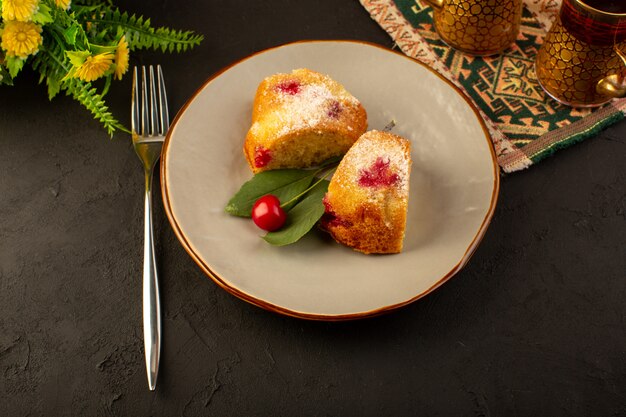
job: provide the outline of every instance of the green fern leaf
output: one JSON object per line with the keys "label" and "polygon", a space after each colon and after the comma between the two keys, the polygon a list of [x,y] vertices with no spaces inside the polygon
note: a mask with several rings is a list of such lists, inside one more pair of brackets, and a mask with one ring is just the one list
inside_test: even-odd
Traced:
{"label": "green fern leaf", "polygon": [[40,74],[39,84],[45,80],[48,87],[48,94],[50,100],[61,90],[61,79],[67,74],[69,67],[66,63],[65,51],[63,45],[47,40],[48,37],[44,36],[44,42],[39,53],[32,58],[32,68]]}
{"label": "green fern leaf", "polygon": [[51,100],[60,92],[61,86],[61,81],[54,77],[49,77],[46,77],[46,83],[48,90],[48,94],[49,100]]}
{"label": "green fern leaf", "polygon": [[156,28],[152,27],[150,19],[146,19],[142,16],[130,15],[126,12],[122,13],[117,9],[105,12],[102,16],[84,16],[86,22],[100,26],[104,28],[112,27],[116,27],[126,33],[130,49],[135,50],[147,49],[160,50],[164,52],[181,52],[186,50],[199,44],[203,39],[203,35],[198,35],[190,31],[178,31],[163,27]]}
{"label": "green fern leaf", "polygon": [[13,81],[8,72],[1,64],[0,66],[0,85],[13,85]]}
{"label": "green fern leaf", "polygon": [[113,4],[111,0],[74,0],[72,3],[72,7],[81,6],[112,6]]}
{"label": "green fern leaf", "polygon": [[104,101],[104,97],[98,93],[96,88],[89,83],[75,79],[71,79],[64,83],[66,95],[71,96],[80,103],[88,110],[92,113],[93,117],[101,122],[111,137],[115,130],[121,130],[130,133],[113,115],[109,110]]}

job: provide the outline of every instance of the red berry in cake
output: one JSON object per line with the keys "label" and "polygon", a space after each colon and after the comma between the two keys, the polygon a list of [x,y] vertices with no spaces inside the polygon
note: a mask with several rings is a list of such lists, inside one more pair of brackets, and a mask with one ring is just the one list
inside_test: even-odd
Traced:
{"label": "red berry in cake", "polygon": [[325,208],[325,211],[321,219],[321,224],[322,228],[327,229],[329,226],[334,227],[342,226],[345,227],[351,227],[352,223],[343,219],[339,217],[333,209],[326,195],[322,200]]}
{"label": "red berry in cake", "polygon": [[255,149],[254,161],[255,167],[260,168],[267,166],[269,162],[270,162],[272,158],[271,153],[268,149],[258,146]]}
{"label": "red berry in cake", "polygon": [[252,218],[255,224],[260,228],[267,231],[274,231],[280,229],[285,223],[287,216],[284,210],[280,206],[280,201],[276,196],[269,194],[258,199],[255,203],[252,209]]}
{"label": "red berry in cake", "polygon": [[382,157],[378,157],[372,166],[367,169],[361,171],[361,174],[358,180],[359,186],[376,188],[383,187],[388,187],[396,184],[400,179],[398,174],[391,171],[390,166],[389,168],[390,163],[389,159],[383,159]]}
{"label": "red berry in cake", "polygon": [[328,110],[327,109],[327,114],[330,118],[337,119],[342,111],[342,107],[338,101],[335,100],[331,102],[331,103]]}
{"label": "red berry in cake", "polygon": [[287,81],[280,84],[278,84],[276,88],[282,93],[289,95],[294,95],[298,94],[301,90],[301,84],[297,81]]}

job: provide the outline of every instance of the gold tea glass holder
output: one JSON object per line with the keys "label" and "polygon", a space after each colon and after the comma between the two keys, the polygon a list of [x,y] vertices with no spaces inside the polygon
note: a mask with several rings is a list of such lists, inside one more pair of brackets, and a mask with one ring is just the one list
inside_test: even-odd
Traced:
{"label": "gold tea glass holder", "polygon": [[433,8],[433,20],[435,29],[443,41],[448,45],[453,48],[472,55],[486,56],[500,53],[511,45],[516,39],[520,29],[523,4],[522,0],[423,0]]}
{"label": "gold tea glass holder", "polygon": [[604,12],[594,8],[579,0],[564,0],[558,16],[545,38],[536,58],[535,69],[539,83],[548,95],[563,104],[570,106],[583,108],[600,106],[614,99],[626,96],[625,76],[626,72],[626,54],[622,51],[626,50],[626,14]]}

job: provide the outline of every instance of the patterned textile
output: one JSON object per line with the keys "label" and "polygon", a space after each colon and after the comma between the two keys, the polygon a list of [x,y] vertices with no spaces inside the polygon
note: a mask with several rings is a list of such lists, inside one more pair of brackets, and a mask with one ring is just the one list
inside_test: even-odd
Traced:
{"label": "patterned textile", "polygon": [[474,57],[448,47],[438,36],[432,24],[432,9],[418,0],[360,0],[373,19],[382,26],[406,55],[415,58],[436,70],[463,90],[479,108],[491,134],[500,166],[507,173],[527,168],[560,149],[592,136],[607,126],[623,118],[626,113],[626,99],[615,100],[599,109],[593,110],[575,109],[561,105],[544,93],[537,80],[534,69],[534,59],[553,20],[560,8],[561,0],[525,0],[521,29],[515,44],[500,55],[489,57]]}

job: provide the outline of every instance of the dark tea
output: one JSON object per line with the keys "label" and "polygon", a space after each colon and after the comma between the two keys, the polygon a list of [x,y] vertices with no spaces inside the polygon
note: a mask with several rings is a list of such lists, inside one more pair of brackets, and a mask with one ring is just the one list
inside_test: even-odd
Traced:
{"label": "dark tea", "polygon": [[564,27],[578,39],[583,42],[594,45],[605,46],[626,41],[626,0],[564,0],[561,9],[560,16]]}
{"label": "dark tea", "polygon": [[581,2],[595,9],[605,12],[609,13],[626,14],[626,0],[581,0]]}

